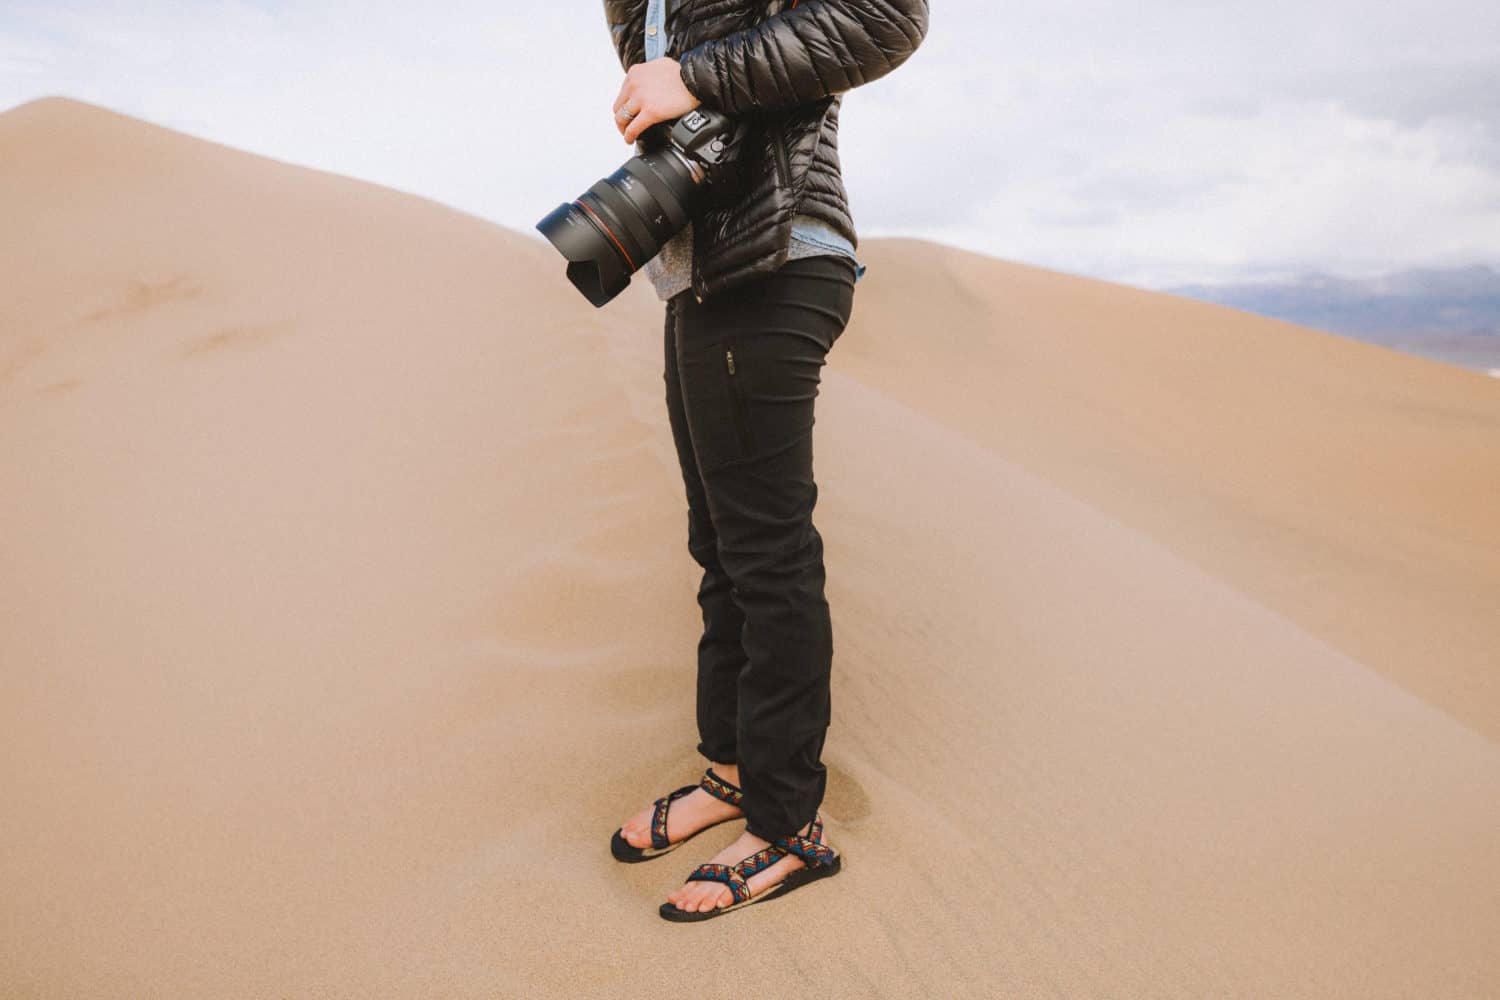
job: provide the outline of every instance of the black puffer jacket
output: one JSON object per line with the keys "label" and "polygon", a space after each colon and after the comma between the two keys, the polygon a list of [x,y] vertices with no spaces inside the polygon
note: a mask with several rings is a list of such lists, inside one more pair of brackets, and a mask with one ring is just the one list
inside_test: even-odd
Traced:
{"label": "black puffer jacket", "polygon": [[[694,216],[693,290],[700,300],[781,266],[788,257],[793,216],[800,213],[822,221],[858,245],[836,150],[841,93],[888,73],[913,54],[928,30],[928,0],[680,0],[668,17],[669,55],[681,62],[684,86],[707,107],[750,121],[753,127],[744,154],[744,182],[730,195],[703,207]],[[603,0],[614,46],[625,69],[644,60],[644,29],[647,0]]]}

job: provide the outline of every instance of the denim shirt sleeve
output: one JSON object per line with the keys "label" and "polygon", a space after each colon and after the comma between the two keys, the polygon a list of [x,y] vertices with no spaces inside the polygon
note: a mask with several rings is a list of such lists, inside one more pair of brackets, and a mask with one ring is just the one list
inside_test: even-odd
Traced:
{"label": "denim shirt sleeve", "polygon": [[648,0],[646,19],[645,57],[648,61],[661,57],[665,54],[668,42],[665,26],[665,0]]}

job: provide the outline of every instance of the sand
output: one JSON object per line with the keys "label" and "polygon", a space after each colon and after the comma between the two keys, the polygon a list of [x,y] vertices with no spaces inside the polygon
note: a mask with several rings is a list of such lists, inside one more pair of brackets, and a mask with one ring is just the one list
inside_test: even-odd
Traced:
{"label": "sand", "polygon": [[1500,984],[1500,384],[1480,374],[1227,309],[902,239],[867,239],[854,319],[824,368],[816,459],[836,650],[826,819],[846,866],[839,878],[700,926],[662,922],[655,906],[688,870],[738,835],[730,823],[656,863],[619,866],[606,845],[620,820],[701,771],[692,719],[697,571],[686,550],[686,510],[661,394],[661,308],[643,279],[603,311],[586,304],[545,244],[430,201],[237,151],[74,101],[46,98],[0,114],[0,895],[0,995],[8,997],[1496,997]]}

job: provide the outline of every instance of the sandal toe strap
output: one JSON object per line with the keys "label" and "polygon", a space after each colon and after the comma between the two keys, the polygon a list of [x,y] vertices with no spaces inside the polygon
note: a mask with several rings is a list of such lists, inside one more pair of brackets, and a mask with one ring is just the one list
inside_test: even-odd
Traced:
{"label": "sandal toe strap", "polygon": [[764,870],[787,856],[787,851],[773,844],[743,859],[732,867],[746,880],[759,872]]}
{"label": "sandal toe strap", "polygon": [[728,886],[733,898],[733,903],[739,903],[751,895],[748,883],[735,866],[712,863],[706,863],[699,866],[687,877],[687,881],[709,881],[720,882]]}
{"label": "sandal toe strap", "polygon": [[699,786],[686,785],[654,801],[650,832],[652,847],[659,850],[671,846],[667,834],[667,817],[671,802],[690,793]]}
{"label": "sandal toe strap", "polygon": [[702,788],[711,795],[727,803],[738,807],[742,806],[743,796],[742,789],[718,775],[710,766],[705,772],[698,786]]}

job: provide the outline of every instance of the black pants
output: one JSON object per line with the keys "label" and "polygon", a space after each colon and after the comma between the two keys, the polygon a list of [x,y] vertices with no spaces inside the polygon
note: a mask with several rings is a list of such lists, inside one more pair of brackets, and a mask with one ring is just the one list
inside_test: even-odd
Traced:
{"label": "black pants", "polygon": [[790,260],[775,272],[699,302],[689,290],[666,304],[664,377],[668,411],[688,500],[688,549],[703,571],[698,597],[705,629],[698,646],[697,713],[701,754],[712,761],[738,764],[748,831],[767,840],[796,833],[814,817],[826,789],[826,772],[820,758],[830,717],[831,622],[826,598],[822,540],[811,519],[818,492],[813,475],[814,406],[826,357],[852,314],[855,267],[845,256],[825,255]]}

